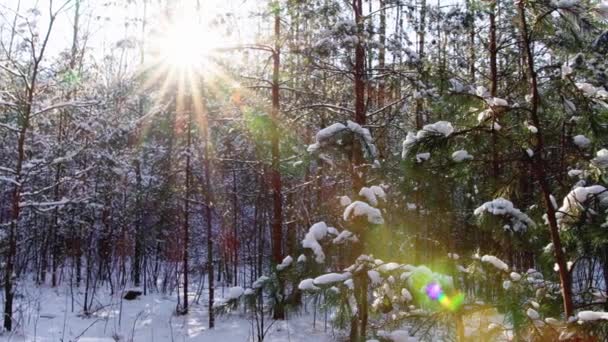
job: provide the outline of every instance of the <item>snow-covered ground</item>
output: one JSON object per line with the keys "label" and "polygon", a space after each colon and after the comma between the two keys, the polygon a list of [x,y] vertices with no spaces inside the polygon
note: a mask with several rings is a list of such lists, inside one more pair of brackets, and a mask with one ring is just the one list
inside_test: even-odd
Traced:
{"label": "snow-covered ground", "polygon": [[[74,293],[74,310],[72,310],[72,298],[69,287],[56,288],[27,286],[19,290],[24,296],[17,298],[16,317],[19,326],[10,334],[0,335],[0,341],[23,342],[69,341],[92,342],[135,341],[153,342],[158,341],[197,341],[232,342],[253,341],[255,334],[248,316],[240,309],[229,314],[216,317],[216,327],[212,330],[207,329],[208,315],[205,302],[201,299],[200,304],[192,304],[188,315],[178,317],[174,314],[177,302],[176,295],[150,294],[131,301],[121,299],[120,295],[110,296],[108,292],[98,291],[94,306],[99,308],[96,312],[88,317],[82,317],[82,293]],[[300,315],[291,314],[286,321],[273,323],[264,341],[334,341],[339,338],[333,335],[329,324],[325,333],[321,314],[317,318],[316,328],[313,328],[313,315],[309,313]],[[266,325],[273,322],[267,318]]]}

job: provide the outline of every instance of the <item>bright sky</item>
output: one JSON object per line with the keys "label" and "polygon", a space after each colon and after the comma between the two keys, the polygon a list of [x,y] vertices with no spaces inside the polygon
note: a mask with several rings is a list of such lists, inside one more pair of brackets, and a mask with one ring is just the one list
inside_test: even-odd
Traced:
{"label": "bright sky", "polygon": [[[87,43],[88,50],[95,55],[102,56],[113,49],[117,41],[130,37],[141,38],[141,21],[144,11],[144,0],[134,1],[126,1],[81,0],[80,10],[81,16],[80,22],[81,32],[89,32],[90,36]],[[0,11],[4,16],[0,18],[0,27],[12,24],[14,12],[24,15],[32,8],[37,8],[41,13],[37,26],[42,33],[48,24],[50,2],[56,11],[67,0],[2,0]],[[53,32],[49,42],[49,56],[55,55],[59,52],[70,47],[72,39],[72,30],[75,0],[72,0],[67,8],[57,18]],[[202,20],[208,21],[218,15],[230,12],[246,19],[248,10],[253,7],[254,0],[200,0]],[[152,21],[161,17],[161,9],[158,5],[158,1],[148,0],[147,11],[148,22],[147,27],[148,32],[153,29],[163,29],[163,26]],[[196,13],[197,0],[172,0],[172,6],[184,8],[184,12],[189,14]],[[200,39],[201,34],[193,33],[191,39]]]}
{"label": "bright sky", "polygon": [[[175,11],[174,17],[178,18],[173,24],[162,21],[165,7],[156,0],[147,0],[146,13],[148,19],[146,29],[146,51],[150,52],[152,47],[156,46],[161,48],[168,59],[175,63],[190,64],[196,59],[196,55],[204,54],[206,49],[245,42],[254,42],[258,22],[249,16],[250,12],[264,8],[268,0],[167,0]],[[141,20],[144,16],[144,0],[129,1],[125,0],[110,1],[106,0],[80,0],[80,40],[88,33],[86,51],[97,59],[112,53],[117,54],[116,43],[124,39],[133,38],[135,42],[142,37],[142,24]],[[74,13],[74,5],[77,0],[2,0],[0,7],[0,28],[4,27],[2,34],[7,34],[6,30],[12,23],[15,13],[31,18],[27,11],[36,7],[41,14],[37,26],[40,33],[44,33],[48,24],[50,3],[55,11],[67,1],[68,5],[59,15],[49,42],[45,62],[49,62],[61,52],[70,48],[72,41]],[[227,27],[233,31],[231,37],[227,38],[224,32],[219,29],[209,29],[209,24],[213,19],[227,13],[232,15],[229,23],[223,29]],[[426,0],[430,4],[453,5],[461,0]],[[125,58],[138,64],[139,59],[139,49],[131,51]],[[198,20],[197,11],[201,16],[202,25],[192,25]],[[184,45],[200,48],[183,50]],[[374,12],[378,4],[374,2]],[[200,13],[196,8],[200,3]]]}

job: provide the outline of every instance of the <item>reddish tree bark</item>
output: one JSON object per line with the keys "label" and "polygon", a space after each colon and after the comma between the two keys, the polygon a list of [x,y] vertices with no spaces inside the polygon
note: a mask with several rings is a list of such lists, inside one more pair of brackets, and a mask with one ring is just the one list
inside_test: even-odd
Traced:
{"label": "reddish tree bark", "polygon": [[544,141],[542,124],[538,114],[538,110],[540,99],[540,95],[538,91],[537,77],[534,65],[534,60],[525,13],[525,2],[522,0],[517,3],[519,18],[521,29],[521,36],[527,64],[527,73],[530,91],[532,97],[531,102],[531,118],[533,123],[537,129],[536,137],[537,141],[535,153],[533,157],[533,170],[540,185],[546,208],[547,217],[549,224],[551,238],[554,248],[555,259],[559,269],[559,275],[562,292],[564,311],[567,318],[573,315],[573,307],[570,275],[568,271],[565,256],[562,248],[556,216],[556,211],[550,198],[551,192],[545,168],[546,164],[544,159]]}

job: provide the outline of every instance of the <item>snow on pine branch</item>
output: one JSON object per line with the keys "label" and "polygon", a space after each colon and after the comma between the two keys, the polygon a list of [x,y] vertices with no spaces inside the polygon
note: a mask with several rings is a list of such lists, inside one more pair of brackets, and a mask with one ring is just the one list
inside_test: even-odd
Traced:
{"label": "snow on pine branch", "polygon": [[[604,206],[608,206],[608,193],[606,187],[599,185],[594,185],[586,187],[578,187],[569,192],[569,194],[563,199],[562,206],[556,211],[556,218],[559,224],[563,225],[578,219],[578,213],[581,211],[586,209],[585,205],[590,205],[594,203]],[[593,210],[586,213],[589,215],[593,213]]]}
{"label": "snow on pine branch", "polygon": [[378,198],[385,200],[386,198],[386,194],[382,188],[382,187],[374,185],[375,186],[361,188],[359,195],[365,198],[372,206],[376,206],[378,203]]}
{"label": "snow on pine branch", "polygon": [[316,223],[311,226],[308,232],[305,236],[302,242],[303,248],[311,249],[315,257],[315,261],[318,263],[323,263],[325,260],[325,255],[322,247],[319,241],[323,239],[327,235],[328,229],[326,223],[321,221]]}
{"label": "snow on pine branch", "polygon": [[424,126],[422,130],[421,130],[416,133],[408,132],[406,138],[403,142],[402,147],[402,158],[404,159],[408,156],[409,151],[412,147],[426,138],[433,137],[440,137],[442,136],[446,138],[450,136],[454,131],[454,129],[451,123],[447,121],[439,121],[432,124],[428,124]]}
{"label": "snow on pine branch", "polygon": [[600,168],[608,168],[608,150],[606,149],[602,149],[596,152],[596,157],[592,160],[592,164]]}
{"label": "snow on pine branch", "polygon": [[343,214],[343,218],[346,222],[352,217],[366,216],[369,223],[376,224],[383,224],[384,222],[382,215],[380,210],[369,205],[368,203],[360,201],[355,201],[346,207]]}
{"label": "snow on pine branch", "polygon": [[505,216],[510,217],[512,226],[511,229],[516,232],[527,228],[535,226],[535,222],[531,220],[529,216],[519,210],[520,209],[515,208],[512,202],[503,198],[499,198],[486,202],[476,209],[475,208],[474,214],[478,216],[482,215],[485,212],[497,216]]}
{"label": "snow on pine branch", "polygon": [[507,264],[498,258],[492,255],[484,255],[481,259],[482,262],[491,264],[493,266],[499,270],[507,272],[509,268]]}
{"label": "snow on pine branch", "polygon": [[315,143],[308,146],[307,151],[311,153],[315,152],[325,145],[340,133],[348,131],[352,133],[363,141],[365,147],[371,157],[374,158],[377,156],[377,150],[375,145],[374,145],[372,136],[369,130],[352,121],[348,120],[346,125],[339,123],[335,123],[318,131],[315,137]]}
{"label": "snow on pine branch", "polygon": [[293,259],[292,257],[288,255],[283,259],[281,263],[276,266],[278,267],[276,267],[278,271],[281,271],[288,267],[293,263]]}
{"label": "snow on pine branch", "polygon": [[589,321],[604,320],[608,320],[608,312],[596,311],[580,311],[577,315],[578,320],[581,321]]}
{"label": "snow on pine branch", "polygon": [[459,150],[454,152],[453,152],[451,156],[454,161],[458,163],[468,160],[472,160],[473,158],[474,157],[465,150]]}

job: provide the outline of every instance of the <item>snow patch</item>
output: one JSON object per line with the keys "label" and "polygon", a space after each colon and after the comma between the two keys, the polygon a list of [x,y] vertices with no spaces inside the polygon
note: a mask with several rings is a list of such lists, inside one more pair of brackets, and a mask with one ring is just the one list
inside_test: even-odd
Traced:
{"label": "snow patch", "polygon": [[526,229],[526,228],[535,226],[535,223],[525,214],[518,209],[514,207],[513,203],[503,198],[498,198],[491,201],[486,202],[476,209],[475,208],[474,214],[479,216],[485,212],[498,216],[506,216],[510,217],[513,231],[518,231]]}
{"label": "snow patch", "polygon": [[454,161],[458,163],[466,160],[472,160],[473,158],[473,156],[469,154],[466,150],[459,150],[452,153],[452,156],[451,156]]}
{"label": "snow patch", "polygon": [[355,201],[345,208],[343,215],[343,220],[348,221],[351,215],[356,217],[361,216],[366,216],[369,223],[376,224],[383,224],[384,222],[380,209],[375,208],[364,202],[360,201]]}
{"label": "snow patch", "polygon": [[490,255],[484,255],[481,259],[482,262],[488,263],[490,264],[496,268],[502,271],[508,271],[509,268],[507,264],[498,258],[494,256]]}

